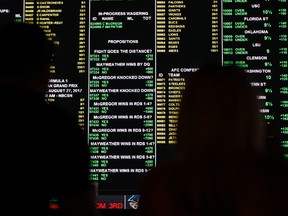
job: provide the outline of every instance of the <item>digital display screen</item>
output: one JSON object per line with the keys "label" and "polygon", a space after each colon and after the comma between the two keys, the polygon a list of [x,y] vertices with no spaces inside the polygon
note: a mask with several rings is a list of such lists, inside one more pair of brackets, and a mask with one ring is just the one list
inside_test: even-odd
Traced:
{"label": "digital display screen", "polygon": [[[58,104],[78,119],[78,123],[87,135],[90,152],[90,180],[98,183],[99,193],[97,207],[101,209],[137,209],[139,183],[145,173],[160,162],[173,157],[176,141],[176,133],[178,114],[182,91],[185,89],[185,80],[203,64],[210,62],[241,66],[248,74],[252,85],[260,91],[258,97],[265,106],[261,111],[267,121],[275,125],[281,139],[280,144],[284,151],[283,157],[288,157],[288,61],[287,0],[267,0],[263,1],[247,0],[183,0],[179,1],[165,0],[54,0],[0,0],[0,24],[7,21],[36,23],[40,25],[56,47],[46,97],[48,102]],[[57,204],[51,203],[52,207],[57,209]]]}

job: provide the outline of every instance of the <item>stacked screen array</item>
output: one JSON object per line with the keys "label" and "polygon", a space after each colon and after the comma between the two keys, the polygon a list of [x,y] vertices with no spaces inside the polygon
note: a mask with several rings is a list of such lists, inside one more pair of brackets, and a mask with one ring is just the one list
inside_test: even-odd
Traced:
{"label": "stacked screen array", "polygon": [[98,208],[134,208],[139,198],[137,194],[140,179],[149,169],[158,163],[173,156],[176,139],[177,116],[181,99],[181,93],[185,88],[185,79],[205,62],[216,62],[225,65],[233,64],[243,67],[252,79],[251,84],[259,89],[259,98],[265,106],[262,111],[266,120],[274,125],[281,138],[281,146],[284,151],[283,157],[288,157],[288,96],[288,61],[287,0],[267,0],[263,1],[247,0],[188,0],[177,1],[163,0],[77,0],[72,1],[56,0],[0,0],[0,24],[7,21],[36,23],[42,26],[48,36],[56,46],[55,58],[52,65],[48,91],[46,96],[48,103],[57,103],[77,118],[79,124],[88,136],[88,142],[91,154],[91,167],[90,180],[99,183],[99,193]]}

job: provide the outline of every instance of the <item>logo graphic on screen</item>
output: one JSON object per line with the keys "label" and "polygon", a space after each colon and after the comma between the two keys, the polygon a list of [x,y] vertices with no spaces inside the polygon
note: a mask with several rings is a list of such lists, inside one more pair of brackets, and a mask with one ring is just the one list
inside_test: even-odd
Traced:
{"label": "logo graphic on screen", "polygon": [[128,198],[128,203],[131,208],[136,209],[138,208],[139,204],[139,195],[132,195],[132,196]]}

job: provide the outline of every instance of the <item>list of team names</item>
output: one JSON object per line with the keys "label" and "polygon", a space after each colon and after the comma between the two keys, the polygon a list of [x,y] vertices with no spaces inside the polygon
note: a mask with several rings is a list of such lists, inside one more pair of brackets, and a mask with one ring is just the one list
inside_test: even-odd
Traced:
{"label": "list of team names", "polygon": [[155,116],[154,112],[155,100],[155,80],[154,73],[155,69],[154,26],[154,12],[150,8],[146,8],[145,4],[134,9],[132,2],[128,11],[120,3],[113,3],[113,7],[108,7],[109,10],[100,10],[99,2],[96,3],[91,0],[90,15],[90,46],[89,107],[89,141],[91,156],[91,172],[90,179],[100,182],[101,188],[101,181],[109,181],[115,177],[119,178],[119,174],[125,175],[129,172],[129,182],[133,181],[133,176],[142,175],[155,165]]}
{"label": "list of team names", "polygon": [[283,148],[288,148],[288,116],[287,112],[288,102],[288,90],[287,86],[288,76],[287,49],[288,49],[287,36],[287,0],[267,1],[229,0],[223,0],[223,60],[224,65],[235,64],[244,68],[247,73],[251,76],[252,80],[251,84],[260,90],[259,99],[263,101],[264,107],[261,111],[264,115],[266,120],[271,122],[275,121],[280,125],[279,129],[283,139],[281,144]]}
{"label": "list of team names", "polygon": [[[176,131],[178,119],[178,112],[180,104],[182,91],[185,87],[185,79],[180,76],[180,70],[185,71],[181,68],[172,68],[171,71],[163,71],[160,66],[157,71],[157,81],[156,116],[156,136],[157,144],[176,144]],[[181,36],[182,32],[186,27],[186,23],[187,17],[185,16],[187,8],[185,1],[166,1],[156,0],[156,37],[157,53],[179,53],[180,51],[179,47],[181,42]]]}
{"label": "list of team names", "polygon": [[184,1],[167,1],[157,0],[156,2],[157,6],[156,11],[156,25],[157,31],[156,35],[157,43],[157,52],[160,53],[166,52],[171,53],[179,53],[179,45],[181,41],[181,33],[185,28],[186,16],[183,15],[185,11],[186,7]]}

